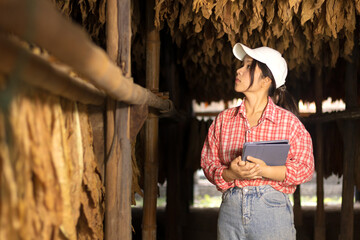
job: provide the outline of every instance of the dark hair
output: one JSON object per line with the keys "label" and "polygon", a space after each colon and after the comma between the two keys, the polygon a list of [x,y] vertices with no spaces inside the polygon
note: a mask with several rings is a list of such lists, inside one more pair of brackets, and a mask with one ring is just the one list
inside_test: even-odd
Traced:
{"label": "dark hair", "polygon": [[251,80],[248,89],[253,85],[254,79],[254,75],[256,66],[258,66],[262,72],[262,76],[263,78],[268,77],[271,79],[271,85],[268,91],[268,95],[271,97],[275,104],[283,108],[288,110],[297,116],[299,116],[299,112],[298,107],[294,99],[291,94],[287,91],[285,85],[283,85],[278,88],[276,88],[276,83],[272,73],[268,67],[267,66],[267,65],[254,59],[253,60],[250,66],[250,78]]}

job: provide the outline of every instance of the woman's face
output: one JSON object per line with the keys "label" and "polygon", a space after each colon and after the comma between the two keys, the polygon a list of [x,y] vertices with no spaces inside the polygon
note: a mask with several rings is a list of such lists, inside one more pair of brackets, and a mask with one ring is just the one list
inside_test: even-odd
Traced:
{"label": "woman's face", "polygon": [[246,55],[243,61],[242,65],[236,72],[235,87],[235,91],[245,93],[245,92],[256,91],[261,87],[260,85],[260,81],[262,78],[262,74],[260,68],[256,66],[254,74],[254,81],[253,85],[249,88],[251,80],[250,71],[250,67],[253,60],[250,56]]}

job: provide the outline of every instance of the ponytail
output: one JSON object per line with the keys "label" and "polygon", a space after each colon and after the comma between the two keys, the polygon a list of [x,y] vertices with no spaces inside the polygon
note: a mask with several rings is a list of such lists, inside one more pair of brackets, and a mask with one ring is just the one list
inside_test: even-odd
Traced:
{"label": "ponytail", "polygon": [[298,117],[299,116],[299,112],[298,107],[294,99],[290,93],[286,90],[286,86],[284,85],[283,85],[278,88],[276,88],[275,78],[274,78],[272,73],[271,71],[267,66],[267,65],[254,59],[253,59],[252,63],[250,67],[250,75],[251,79],[250,84],[248,88],[249,88],[253,85],[254,79],[254,75],[256,66],[258,66],[260,69],[262,73],[263,77],[269,77],[271,80],[271,85],[268,91],[268,94],[272,99],[275,104],[291,112],[297,116]]}
{"label": "ponytail", "polygon": [[[299,116],[299,112],[298,107],[294,99],[290,93],[286,90],[286,86],[284,85],[281,86],[273,91],[272,90],[273,94],[270,95],[275,104],[291,112],[297,116]],[[270,88],[269,91],[270,93]]]}

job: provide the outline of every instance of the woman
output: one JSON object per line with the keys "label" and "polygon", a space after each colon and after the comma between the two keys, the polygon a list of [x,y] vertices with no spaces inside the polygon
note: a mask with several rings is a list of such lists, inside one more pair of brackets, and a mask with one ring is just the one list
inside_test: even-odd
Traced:
{"label": "woman", "polygon": [[[286,240],[295,239],[296,233],[294,226],[293,211],[287,194],[294,193],[296,186],[311,179],[314,169],[314,162],[311,137],[303,125],[296,116],[297,107],[294,101],[289,99],[284,86],[287,73],[287,66],[286,62],[279,52],[273,49],[266,47],[251,49],[238,42],[233,49],[234,56],[244,63],[236,72],[235,91],[244,93],[245,97],[240,106],[223,111],[216,118],[210,128],[202,150],[201,165],[208,180],[214,184],[223,194],[218,220],[218,239],[225,240],[234,239],[275,240]],[[268,166],[263,160],[249,156],[245,162],[241,157],[243,142],[278,140],[288,139],[290,147],[285,166]]]}

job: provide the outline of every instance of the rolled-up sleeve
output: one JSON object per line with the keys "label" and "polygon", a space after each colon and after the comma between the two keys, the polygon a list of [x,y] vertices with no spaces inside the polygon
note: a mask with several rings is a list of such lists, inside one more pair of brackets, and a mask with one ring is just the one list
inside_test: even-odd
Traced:
{"label": "rolled-up sleeve", "polygon": [[286,167],[286,176],[283,182],[279,183],[284,187],[298,185],[306,182],[311,180],[314,170],[314,160],[312,142],[310,134],[304,129],[302,131],[298,131],[291,142],[290,155],[289,153],[290,158],[287,160]]}
{"label": "rolled-up sleeve", "polygon": [[229,188],[234,186],[234,182],[227,182],[223,179],[222,175],[223,171],[229,166],[222,164],[219,155],[219,146],[220,132],[219,119],[216,119],[212,124],[209,129],[207,137],[204,143],[201,155],[201,166],[207,179],[216,186],[218,190],[223,191]]}

